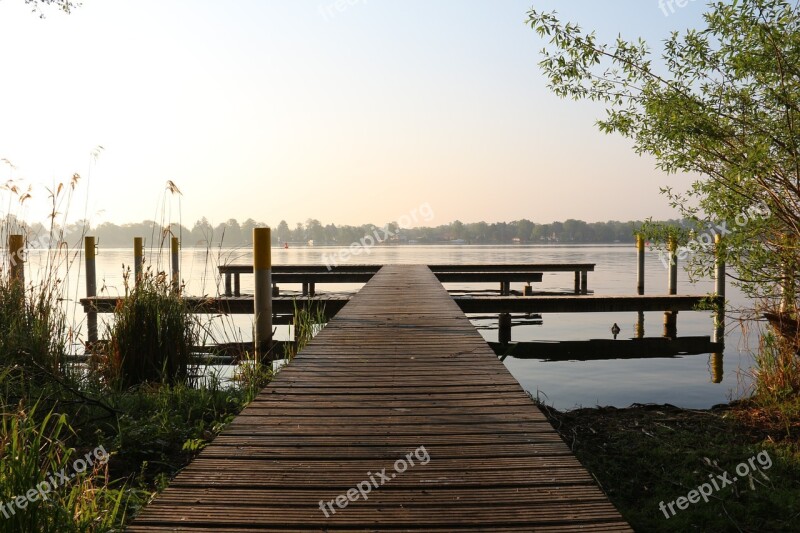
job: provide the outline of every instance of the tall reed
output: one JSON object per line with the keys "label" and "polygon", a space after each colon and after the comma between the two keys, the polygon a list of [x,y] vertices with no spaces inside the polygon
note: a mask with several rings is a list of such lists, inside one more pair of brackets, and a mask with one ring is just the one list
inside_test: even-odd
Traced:
{"label": "tall reed", "polygon": [[107,326],[107,337],[110,342],[108,358],[112,374],[124,388],[150,381],[173,383],[183,382],[187,379],[192,347],[196,345],[199,336],[197,324],[184,299],[173,291],[173,287],[167,275],[162,272],[154,274],[145,272],[115,309],[113,325]]}

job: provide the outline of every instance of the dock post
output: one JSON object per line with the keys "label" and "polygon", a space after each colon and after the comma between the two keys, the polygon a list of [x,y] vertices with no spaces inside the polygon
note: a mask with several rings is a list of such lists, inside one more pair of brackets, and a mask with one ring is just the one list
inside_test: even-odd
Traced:
{"label": "dock post", "polygon": [[[97,296],[96,289],[96,239],[92,236],[86,236],[84,240],[85,267],[86,275],[86,294],[87,298],[92,298]],[[94,346],[98,341],[97,318],[97,311],[89,311],[87,314],[87,342],[88,346]],[[96,309],[94,302],[91,309]]]}
{"label": "dock post", "polygon": [[637,321],[635,325],[635,338],[639,339],[644,338],[645,328],[644,326],[645,322],[645,316],[643,311],[637,311]]}
{"label": "dock post", "polygon": [[[668,294],[673,295],[677,295],[677,274],[678,270],[677,259],[677,241],[671,236],[668,241],[669,266],[668,273]],[[666,311],[664,315],[664,337],[677,338],[677,311]]]}
{"label": "dock post", "polygon": [[574,275],[574,293],[576,294],[580,294],[581,286],[581,282],[580,271],[575,270]]}
{"label": "dock post", "polygon": [[581,280],[581,294],[588,294],[588,271],[584,270],[582,270],[580,274]]}
{"label": "dock post", "polygon": [[512,322],[510,313],[500,313],[498,319],[498,342],[501,344],[506,345],[511,342],[511,328]]}
{"label": "dock post", "polygon": [[176,294],[180,292],[180,278],[179,255],[179,239],[176,237],[171,237],[171,260],[172,280],[173,290]]}
{"label": "dock post", "polygon": [[263,361],[271,351],[272,339],[272,292],[271,269],[271,228],[253,228],[253,253],[254,257],[253,270],[255,278],[254,311],[254,345],[256,355]]}
{"label": "dock post", "polygon": [[10,266],[9,271],[11,279],[18,281],[24,288],[25,277],[24,274],[24,235],[9,235],[8,240]]}
{"label": "dock post", "polygon": [[717,306],[714,318],[715,327],[712,342],[720,344],[724,346],[725,324],[725,287],[726,267],[724,257],[724,251],[722,243],[721,235],[715,234],[715,252],[716,256],[715,273],[715,288],[716,296],[719,300]]}
{"label": "dock post", "polygon": [[240,275],[237,271],[233,276],[234,286],[234,296],[238,297],[241,296],[240,281]]}
{"label": "dock post", "polygon": [[719,385],[723,380],[723,352],[716,352],[711,354],[711,365],[710,363],[712,382]]}
{"label": "dock post", "polygon": [[508,281],[501,281],[500,284],[500,295],[503,296],[509,296],[510,294],[510,282]]}
{"label": "dock post", "polygon": [[142,276],[143,258],[143,237],[134,237],[134,268],[135,282],[137,286],[140,281]]}
{"label": "dock post", "polygon": [[644,238],[641,234],[637,234],[636,238],[637,256],[637,292],[640,296],[645,294],[645,243]]}
{"label": "dock post", "polygon": [[668,294],[673,295],[677,294],[677,274],[678,270],[677,257],[677,242],[674,238],[670,237],[668,244],[669,265],[668,274]]}
{"label": "dock post", "polygon": [[232,296],[231,279],[231,274],[228,272],[226,272],[224,281],[225,285],[225,296],[228,297]]}
{"label": "dock post", "polygon": [[677,337],[677,319],[678,311],[666,311],[664,314],[664,329],[663,336],[669,338],[673,338],[673,339]]}
{"label": "dock post", "polygon": [[717,306],[714,316],[714,329],[712,338],[712,342],[718,346],[717,351],[711,354],[711,373],[712,383],[722,383],[723,377],[724,338],[725,334],[725,284],[726,270],[724,256],[724,252],[721,235],[717,234],[715,236],[715,291],[718,299]]}

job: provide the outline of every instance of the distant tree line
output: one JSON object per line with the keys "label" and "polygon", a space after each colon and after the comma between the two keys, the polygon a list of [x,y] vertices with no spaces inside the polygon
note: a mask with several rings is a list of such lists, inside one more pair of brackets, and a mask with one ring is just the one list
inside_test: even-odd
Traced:
{"label": "distant tree line", "polygon": [[[292,228],[284,219],[272,228],[274,244],[307,244],[310,240],[316,245],[332,245],[347,246],[362,239],[366,235],[377,235],[390,244],[437,244],[454,242],[469,244],[516,244],[634,243],[634,234],[643,225],[643,221],[627,221],[587,222],[573,219],[545,224],[541,224],[525,219],[508,222],[489,223],[485,222],[465,223],[457,220],[448,224],[432,227],[399,228],[395,222],[382,226],[367,224],[359,226],[324,224],[315,219],[309,219],[304,223],[297,222]],[[250,218],[242,222],[231,219],[213,226],[204,216],[190,227],[147,220],[136,223],[116,224],[108,222],[89,227],[83,220],[64,228],[65,240],[71,244],[83,234],[90,234],[97,237],[101,246],[108,248],[129,247],[134,237],[144,237],[149,246],[160,246],[168,241],[170,236],[180,237],[183,247],[228,247],[247,246],[251,244],[253,228],[267,225]],[[39,224],[31,224],[27,229],[30,241],[44,242],[40,235],[48,235],[48,229]],[[665,224],[680,225],[681,221],[671,220]]]}

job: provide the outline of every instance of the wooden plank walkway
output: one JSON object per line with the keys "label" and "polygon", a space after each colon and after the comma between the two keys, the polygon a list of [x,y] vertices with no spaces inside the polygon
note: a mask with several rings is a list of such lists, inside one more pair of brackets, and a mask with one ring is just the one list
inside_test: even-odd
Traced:
{"label": "wooden plank walkway", "polygon": [[[173,531],[219,532],[306,531],[632,531],[622,518],[426,266],[386,266],[364,287],[288,367],[148,506],[129,527],[132,532]],[[359,494],[347,501],[347,492],[372,478],[377,481],[365,498]],[[401,474],[395,470],[398,461],[411,457],[416,463]],[[348,502],[344,509],[336,505],[337,497]],[[375,475],[383,469],[388,479]]]}

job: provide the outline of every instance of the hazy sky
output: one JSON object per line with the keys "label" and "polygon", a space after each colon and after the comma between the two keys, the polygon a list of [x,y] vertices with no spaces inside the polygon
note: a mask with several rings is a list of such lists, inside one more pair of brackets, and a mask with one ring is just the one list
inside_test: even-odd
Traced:
{"label": "hazy sky", "polygon": [[[75,171],[85,178],[70,214],[82,217],[85,206],[92,223],[137,221],[154,217],[165,198],[165,182],[172,179],[182,191],[182,222],[189,225],[203,215],[214,223],[250,217],[274,225],[283,218],[291,224],[312,217],[337,224],[384,223],[427,203],[436,214],[431,226],[459,220],[509,221],[523,217],[539,222],[577,218],[591,221],[676,216],[657,189],[668,183],[682,188],[689,179],[661,174],[650,159],[634,155],[627,140],[599,133],[593,123],[604,111],[594,104],[561,100],[550,94],[537,64],[543,41],[524,23],[532,0],[332,0],[87,0],[69,16],[50,10],[42,21],[20,0],[0,0],[0,156],[14,163],[16,170],[0,164],[0,182],[13,177],[34,185],[34,199],[24,210],[10,209],[33,219],[47,211],[45,186],[68,179]],[[656,46],[671,31],[698,24],[705,3],[692,1],[667,16],[656,0],[539,0],[532,4],[594,29],[605,39],[643,37]],[[100,144],[105,149],[93,163],[90,153]],[[176,221],[177,199],[166,199]],[[1,210],[8,211],[7,197],[2,198]]]}

